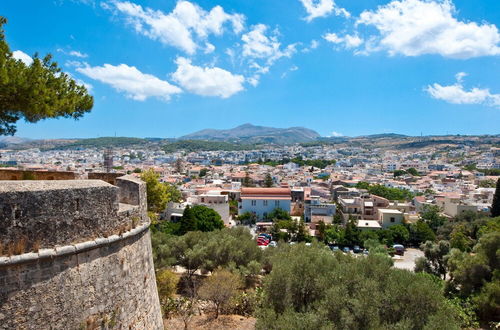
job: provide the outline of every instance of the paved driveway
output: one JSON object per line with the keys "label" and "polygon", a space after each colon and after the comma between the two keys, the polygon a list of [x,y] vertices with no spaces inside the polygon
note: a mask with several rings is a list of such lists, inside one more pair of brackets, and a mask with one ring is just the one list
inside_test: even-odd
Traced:
{"label": "paved driveway", "polygon": [[415,266],[415,260],[419,257],[423,257],[424,255],[423,251],[416,249],[412,248],[408,248],[405,252],[404,256],[395,256],[393,259],[395,268],[405,269],[413,271]]}

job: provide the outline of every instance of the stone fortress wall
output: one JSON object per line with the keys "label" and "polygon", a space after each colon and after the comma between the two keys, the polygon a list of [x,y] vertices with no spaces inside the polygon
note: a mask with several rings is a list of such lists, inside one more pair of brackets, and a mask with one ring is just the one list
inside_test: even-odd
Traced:
{"label": "stone fortress wall", "polygon": [[163,329],[162,320],[155,280],[149,229],[149,220],[146,213],[146,189],[144,183],[132,176],[116,177],[116,187],[101,180],[28,181],[0,181],[0,329]]}

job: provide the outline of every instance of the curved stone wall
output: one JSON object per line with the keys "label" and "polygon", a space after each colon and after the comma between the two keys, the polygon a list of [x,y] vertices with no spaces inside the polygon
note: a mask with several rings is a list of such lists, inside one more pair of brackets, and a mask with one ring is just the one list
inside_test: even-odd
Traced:
{"label": "curved stone wall", "polygon": [[[19,182],[17,187],[0,184],[0,207],[8,205],[7,212],[0,213],[0,241],[14,243],[21,236],[37,240],[40,234],[46,235],[42,248],[36,251],[30,250],[31,244],[25,253],[17,255],[5,255],[0,258],[0,329],[163,329],[162,319],[156,286],[148,221],[145,211],[145,187],[143,182],[131,177],[117,178],[117,187],[98,181],[67,181],[67,188],[62,188],[63,181],[37,181],[33,183]],[[52,209],[44,210],[42,205],[36,204],[33,208],[38,211],[28,210],[34,193],[39,201],[48,200]],[[78,215],[74,210],[65,212],[69,205],[75,205],[75,198],[79,198],[80,206],[84,206],[84,216]],[[60,236],[49,231],[61,228],[65,229]],[[55,197],[65,202],[60,205],[49,201]],[[31,198],[13,198],[23,193]],[[17,207],[13,213],[11,209],[14,203]],[[122,222],[128,225],[124,230],[121,226]],[[91,209],[93,202],[95,209]]]}

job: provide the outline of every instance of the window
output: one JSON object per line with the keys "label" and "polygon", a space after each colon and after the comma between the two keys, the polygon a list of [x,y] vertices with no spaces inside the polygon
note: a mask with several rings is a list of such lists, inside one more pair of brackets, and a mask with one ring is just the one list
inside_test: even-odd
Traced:
{"label": "window", "polygon": [[251,206],[256,206],[256,200],[252,200],[251,202]]}
{"label": "window", "polygon": [[393,217],[391,217],[390,220],[393,224],[395,222],[395,218]]}
{"label": "window", "polygon": [[264,200],[263,203],[264,206],[268,206],[268,201],[266,200]]}
{"label": "window", "polygon": [[275,201],[275,206],[278,207],[280,206],[280,201]]}

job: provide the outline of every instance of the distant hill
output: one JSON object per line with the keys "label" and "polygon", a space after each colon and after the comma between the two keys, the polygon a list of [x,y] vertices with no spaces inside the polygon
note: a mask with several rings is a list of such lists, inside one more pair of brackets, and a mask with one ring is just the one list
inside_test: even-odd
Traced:
{"label": "distant hill", "polygon": [[309,142],[315,140],[321,136],[316,131],[302,127],[278,128],[259,126],[249,124],[245,124],[231,129],[223,129],[219,130],[215,129],[206,129],[183,136],[178,139],[183,140],[197,140],[220,141],[225,141],[245,143],[270,143],[283,144]]}
{"label": "distant hill", "polygon": [[406,135],[394,133],[383,133],[379,134],[375,134],[363,136],[360,137],[369,138],[373,138],[377,139],[386,138],[400,138],[409,137]]}

